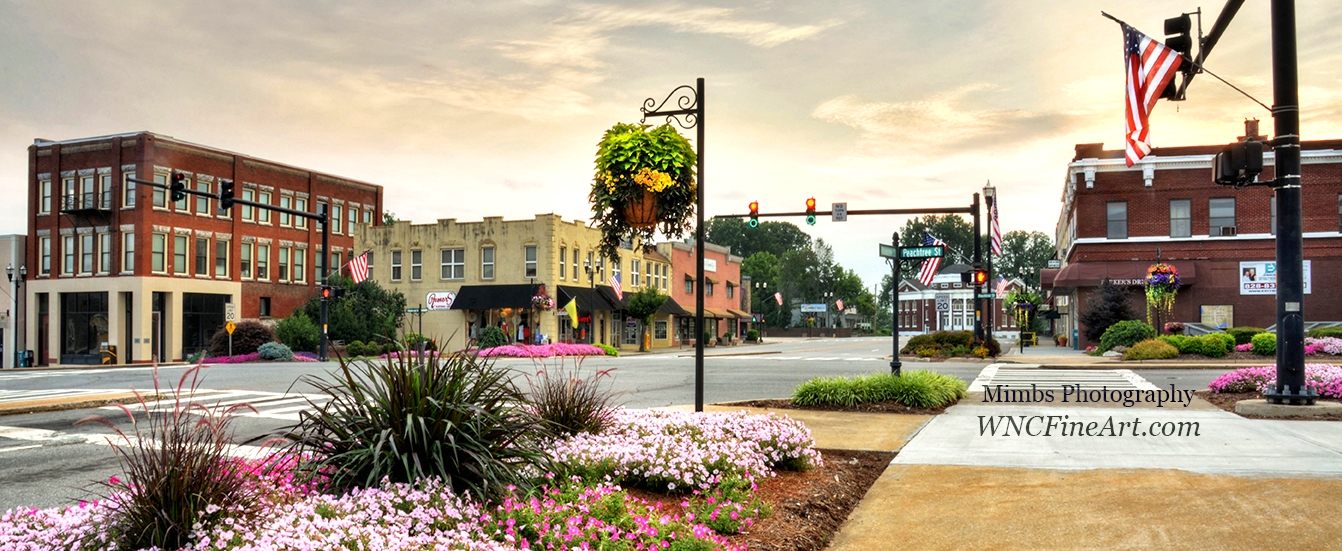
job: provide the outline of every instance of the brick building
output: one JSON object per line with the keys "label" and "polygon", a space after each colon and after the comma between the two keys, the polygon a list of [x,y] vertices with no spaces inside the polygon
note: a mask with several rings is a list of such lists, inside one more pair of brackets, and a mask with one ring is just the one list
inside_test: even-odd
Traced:
{"label": "brick building", "polygon": [[[731,254],[729,247],[706,243],[704,252],[705,264],[704,310],[705,326],[717,337],[730,332],[738,340],[743,337],[753,319],[750,313],[750,302],[748,290],[742,283],[741,268],[742,258]],[[671,260],[673,272],[671,276],[672,286],[670,296],[683,305],[688,314],[677,318],[674,337],[679,342],[690,343],[696,336],[692,330],[695,314],[696,251],[693,242],[665,242],[657,245],[658,252]]]}
{"label": "brick building", "polygon": [[[1055,329],[1069,335],[1079,335],[1078,313],[1103,279],[1130,289],[1133,310],[1145,312],[1144,278],[1148,267],[1159,259],[1172,265],[1181,273],[1183,286],[1176,299],[1171,321],[1198,324],[1199,329],[1245,326],[1269,327],[1275,323],[1275,197],[1271,187],[1249,187],[1239,190],[1214,184],[1211,175],[1212,156],[1223,146],[1159,147],[1132,168],[1126,167],[1123,150],[1104,150],[1101,144],[1079,144],[1068,169],[1055,236],[1062,268],[1042,271],[1041,279],[1060,315]],[[1342,295],[1330,291],[1342,282],[1342,148],[1342,139],[1302,143],[1302,168],[1305,281],[1304,315],[1307,322],[1342,319]],[[1267,152],[1261,181],[1274,179],[1273,153]],[[1248,121],[1246,135],[1257,137],[1257,121]]]}
{"label": "brick building", "polygon": [[[942,269],[934,278],[931,286],[925,286],[916,279],[905,279],[901,282],[899,291],[898,330],[901,335],[910,336],[944,330],[974,330],[974,317],[973,284],[962,282],[962,274],[973,269],[967,264],[952,264]],[[985,313],[985,326],[991,323],[993,335],[999,338],[1018,333],[1020,328],[1003,300],[994,298],[992,302],[993,310],[990,321]],[[1007,294],[1026,285],[1020,278],[1011,278],[1005,290]],[[937,295],[943,295],[949,305],[949,310],[937,311]],[[986,286],[985,292],[995,292],[995,286]]]}
{"label": "brick building", "polygon": [[315,213],[319,204],[329,204],[332,216],[330,266],[339,266],[353,256],[353,226],[381,223],[383,191],[380,186],[315,172],[146,132],[61,141],[37,140],[29,147],[27,268],[27,340],[39,365],[97,363],[103,342],[118,348],[117,363],[179,360],[208,345],[209,338],[224,324],[225,304],[237,304],[239,319],[267,319],[285,317],[317,293],[321,235],[319,223],[241,205],[220,213],[218,201],[192,196],[174,203],[165,190],[127,181],[128,177],[168,184],[173,171],[187,174],[190,189],[219,193],[219,180],[234,180],[237,197]]}

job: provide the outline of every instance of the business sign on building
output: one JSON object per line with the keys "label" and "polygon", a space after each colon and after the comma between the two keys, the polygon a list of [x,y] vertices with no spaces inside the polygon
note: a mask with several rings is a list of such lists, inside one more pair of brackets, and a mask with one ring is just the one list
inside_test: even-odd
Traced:
{"label": "business sign on building", "polygon": [[448,291],[442,292],[429,292],[426,297],[426,309],[432,311],[437,310],[446,310],[450,309],[452,304],[455,299],[455,293]]}
{"label": "business sign on building", "polygon": [[704,271],[709,272],[716,272],[716,259],[706,258],[704,260]]}
{"label": "business sign on building", "polygon": [[823,303],[819,303],[817,304],[801,304],[799,308],[800,312],[807,313],[812,313],[827,312],[827,305]]}
{"label": "business sign on building", "polygon": [[[1239,286],[1241,295],[1275,295],[1277,282],[1276,261],[1250,261],[1248,262],[1240,262],[1239,275]],[[1311,261],[1306,259],[1303,263],[1303,272],[1304,294],[1311,294]]]}

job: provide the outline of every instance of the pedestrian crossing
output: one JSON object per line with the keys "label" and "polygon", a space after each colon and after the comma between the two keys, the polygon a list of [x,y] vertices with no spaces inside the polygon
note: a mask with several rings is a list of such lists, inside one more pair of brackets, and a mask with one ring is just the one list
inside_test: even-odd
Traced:
{"label": "pedestrian crossing", "polygon": [[[30,370],[20,369],[6,369],[0,372],[0,381],[13,381],[30,380],[76,376],[83,376],[113,373],[120,374],[143,371],[148,372],[156,368],[147,366],[145,367],[130,367],[79,369]],[[161,371],[191,367],[187,365],[173,365],[169,366],[160,366],[156,369]]]}
{"label": "pedestrian crossing", "polygon": [[1116,390],[1159,390],[1156,386],[1129,369],[1040,369],[1036,366],[1029,366],[1010,364],[991,364],[984,369],[969,388],[969,392],[983,392],[985,388],[993,388],[999,385],[1016,389],[1030,389],[1031,385],[1040,390],[1062,390],[1064,386],[1079,386],[1090,389],[1097,389],[1105,387]]}
{"label": "pedestrian crossing", "polygon": [[[241,407],[235,414],[240,417],[253,417],[297,422],[301,411],[312,411],[315,406],[321,406],[330,400],[330,396],[319,394],[285,393],[258,391],[197,389],[190,397],[184,397],[183,404],[194,403],[210,408],[222,408],[242,404],[249,405],[257,411]],[[166,398],[162,400],[147,402],[146,407],[153,412],[171,411],[177,404],[175,398]],[[117,406],[106,406],[101,409],[120,410]]]}
{"label": "pedestrian crossing", "polygon": [[[716,361],[722,360],[735,361],[840,361],[863,362],[879,361],[888,362],[888,358],[849,356],[829,356],[815,357],[799,356],[761,355],[714,355],[708,354],[704,357]],[[680,358],[693,357],[693,354],[682,354]],[[657,358],[651,354],[640,358]]]}
{"label": "pedestrian crossing", "polygon": [[0,405],[11,403],[35,400],[53,400],[78,399],[84,397],[124,393],[124,390],[110,389],[54,389],[32,390],[8,390],[0,389]]}

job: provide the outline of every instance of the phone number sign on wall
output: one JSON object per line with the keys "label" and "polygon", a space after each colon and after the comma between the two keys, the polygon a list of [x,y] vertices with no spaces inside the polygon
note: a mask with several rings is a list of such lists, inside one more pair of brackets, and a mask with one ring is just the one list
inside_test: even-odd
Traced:
{"label": "phone number sign on wall", "polygon": [[[1276,261],[1249,261],[1240,263],[1239,274],[1239,287],[1241,295],[1275,295],[1277,282]],[[1303,264],[1303,272],[1304,294],[1311,294],[1311,261],[1305,260]]]}

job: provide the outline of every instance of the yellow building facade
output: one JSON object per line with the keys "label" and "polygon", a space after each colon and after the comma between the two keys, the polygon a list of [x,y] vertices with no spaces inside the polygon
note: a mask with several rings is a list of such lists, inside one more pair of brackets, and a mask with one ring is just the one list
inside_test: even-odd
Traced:
{"label": "yellow building facade", "polygon": [[[422,332],[448,351],[466,348],[485,326],[504,328],[510,341],[602,343],[624,349],[638,349],[643,323],[626,317],[623,311],[632,292],[649,285],[668,295],[672,270],[670,260],[653,250],[647,252],[628,242],[618,263],[596,254],[601,232],[579,220],[565,221],[556,214],[542,214],[530,220],[504,220],[500,217],[487,217],[477,223],[443,219],[431,224],[413,224],[405,220],[381,226],[361,226],[355,230],[356,250],[368,250],[372,256],[370,278],[383,287],[406,295],[408,309],[425,308],[425,313],[405,316],[406,332]],[[652,347],[677,345],[671,316],[685,313],[673,300],[654,319]],[[575,329],[563,307],[576,297],[579,313],[579,327]],[[542,294],[553,298],[554,308],[534,308],[532,297]],[[609,280],[618,273],[624,300],[617,299]]]}

